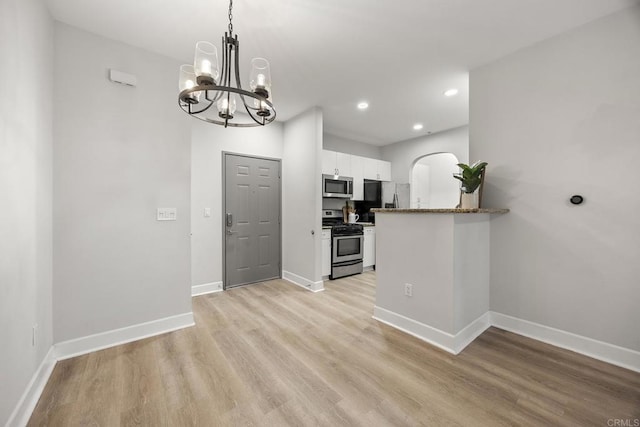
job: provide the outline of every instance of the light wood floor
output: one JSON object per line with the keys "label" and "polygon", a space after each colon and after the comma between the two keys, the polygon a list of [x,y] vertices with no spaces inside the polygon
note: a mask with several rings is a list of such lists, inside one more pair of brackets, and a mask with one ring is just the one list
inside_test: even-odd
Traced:
{"label": "light wood floor", "polygon": [[607,419],[630,420],[640,419],[640,374],[616,367],[491,327],[457,357],[371,319],[375,293],[375,273],[325,283],[326,291],[315,294],[279,280],[194,298],[195,327],[58,362],[28,425],[77,426],[85,425],[204,426],[296,426],[319,425],[327,426],[498,425],[538,425],[607,426]]}

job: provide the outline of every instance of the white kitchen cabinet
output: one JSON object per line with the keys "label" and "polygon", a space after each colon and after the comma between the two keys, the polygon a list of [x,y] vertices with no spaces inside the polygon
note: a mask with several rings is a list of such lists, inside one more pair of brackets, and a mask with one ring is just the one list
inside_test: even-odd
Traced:
{"label": "white kitchen cabinet", "polygon": [[359,156],[351,155],[351,171],[353,179],[353,195],[352,200],[364,200],[364,177],[363,172],[364,162],[365,158]]}
{"label": "white kitchen cabinet", "polygon": [[352,177],[351,168],[351,155],[328,150],[322,150],[322,170],[323,174],[345,176]]}
{"label": "white kitchen cabinet", "polygon": [[337,166],[336,161],[336,152],[327,150],[322,150],[322,174],[335,175],[336,173]]}
{"label": "white kitchen cabinet", "polygon": [[322,233],[322,268],[321,273],[323,277],[329,276],[331,273],[331,230],[324,230],[323,228]]}
{"label": "white kitchen cabinet", "polygon": [[373,267],[376,262],[376,247],[375,226],[365,226],[364,229],[363,268]]}
{"label": "white kitchen cabinet", "polygon": [[375,180],[377,179],[378,169],[377,159],[367,158],[363,158],[363,179]]}
{"label": "white kitchen cabinet", "polygon": [[378,174],[379,178],[377,178],[381,181],[391,181],[391,163],[386,161],[379,160],[378,163]]}
{"label": "white kitchen cabinet", "polygon": [[381,160],[368,158],[364,158],[363,177],[365,179],[375,180],[382,181],[391,181],[391,163]]}

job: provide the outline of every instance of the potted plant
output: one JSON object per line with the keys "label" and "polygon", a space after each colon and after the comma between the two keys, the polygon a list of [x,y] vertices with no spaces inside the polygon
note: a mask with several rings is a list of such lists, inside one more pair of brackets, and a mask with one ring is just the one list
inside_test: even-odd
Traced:
{"label": "potted plant", "polygon": [[462,163],[456,165],[461,168],[461,172],[457,174],[453,174],[454,178],[458,179],[461,183],[461,195],[459,207],[462,209],[477,209],[480,205],[480,201],[476,190],[480,187],[483,182],[485,169],[487,165],[487,162],[476,161],[472,166]]}

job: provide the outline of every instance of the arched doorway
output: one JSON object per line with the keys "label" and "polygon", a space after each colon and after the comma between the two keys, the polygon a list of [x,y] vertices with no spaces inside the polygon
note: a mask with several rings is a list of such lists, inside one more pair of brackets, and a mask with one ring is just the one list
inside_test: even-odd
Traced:
{"label": "arched doorway", "polygon": [[434,153],[418,158],[415,162],[412,168],[411,177],[411,208],[455,208],[459,202],[460,187],[458,181],[453,178],[453,174],[459,172],[458,161],[457,157],[451,153]]}

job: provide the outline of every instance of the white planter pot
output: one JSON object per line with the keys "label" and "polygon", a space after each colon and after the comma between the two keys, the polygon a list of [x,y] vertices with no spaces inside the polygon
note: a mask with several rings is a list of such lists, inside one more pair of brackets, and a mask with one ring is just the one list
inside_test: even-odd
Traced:
{"label": "white planter pot", "polygon": [[460,209],[477,209],[479,206],[479,201],[478,192],[469,193],[461,192],[461,198]]}

